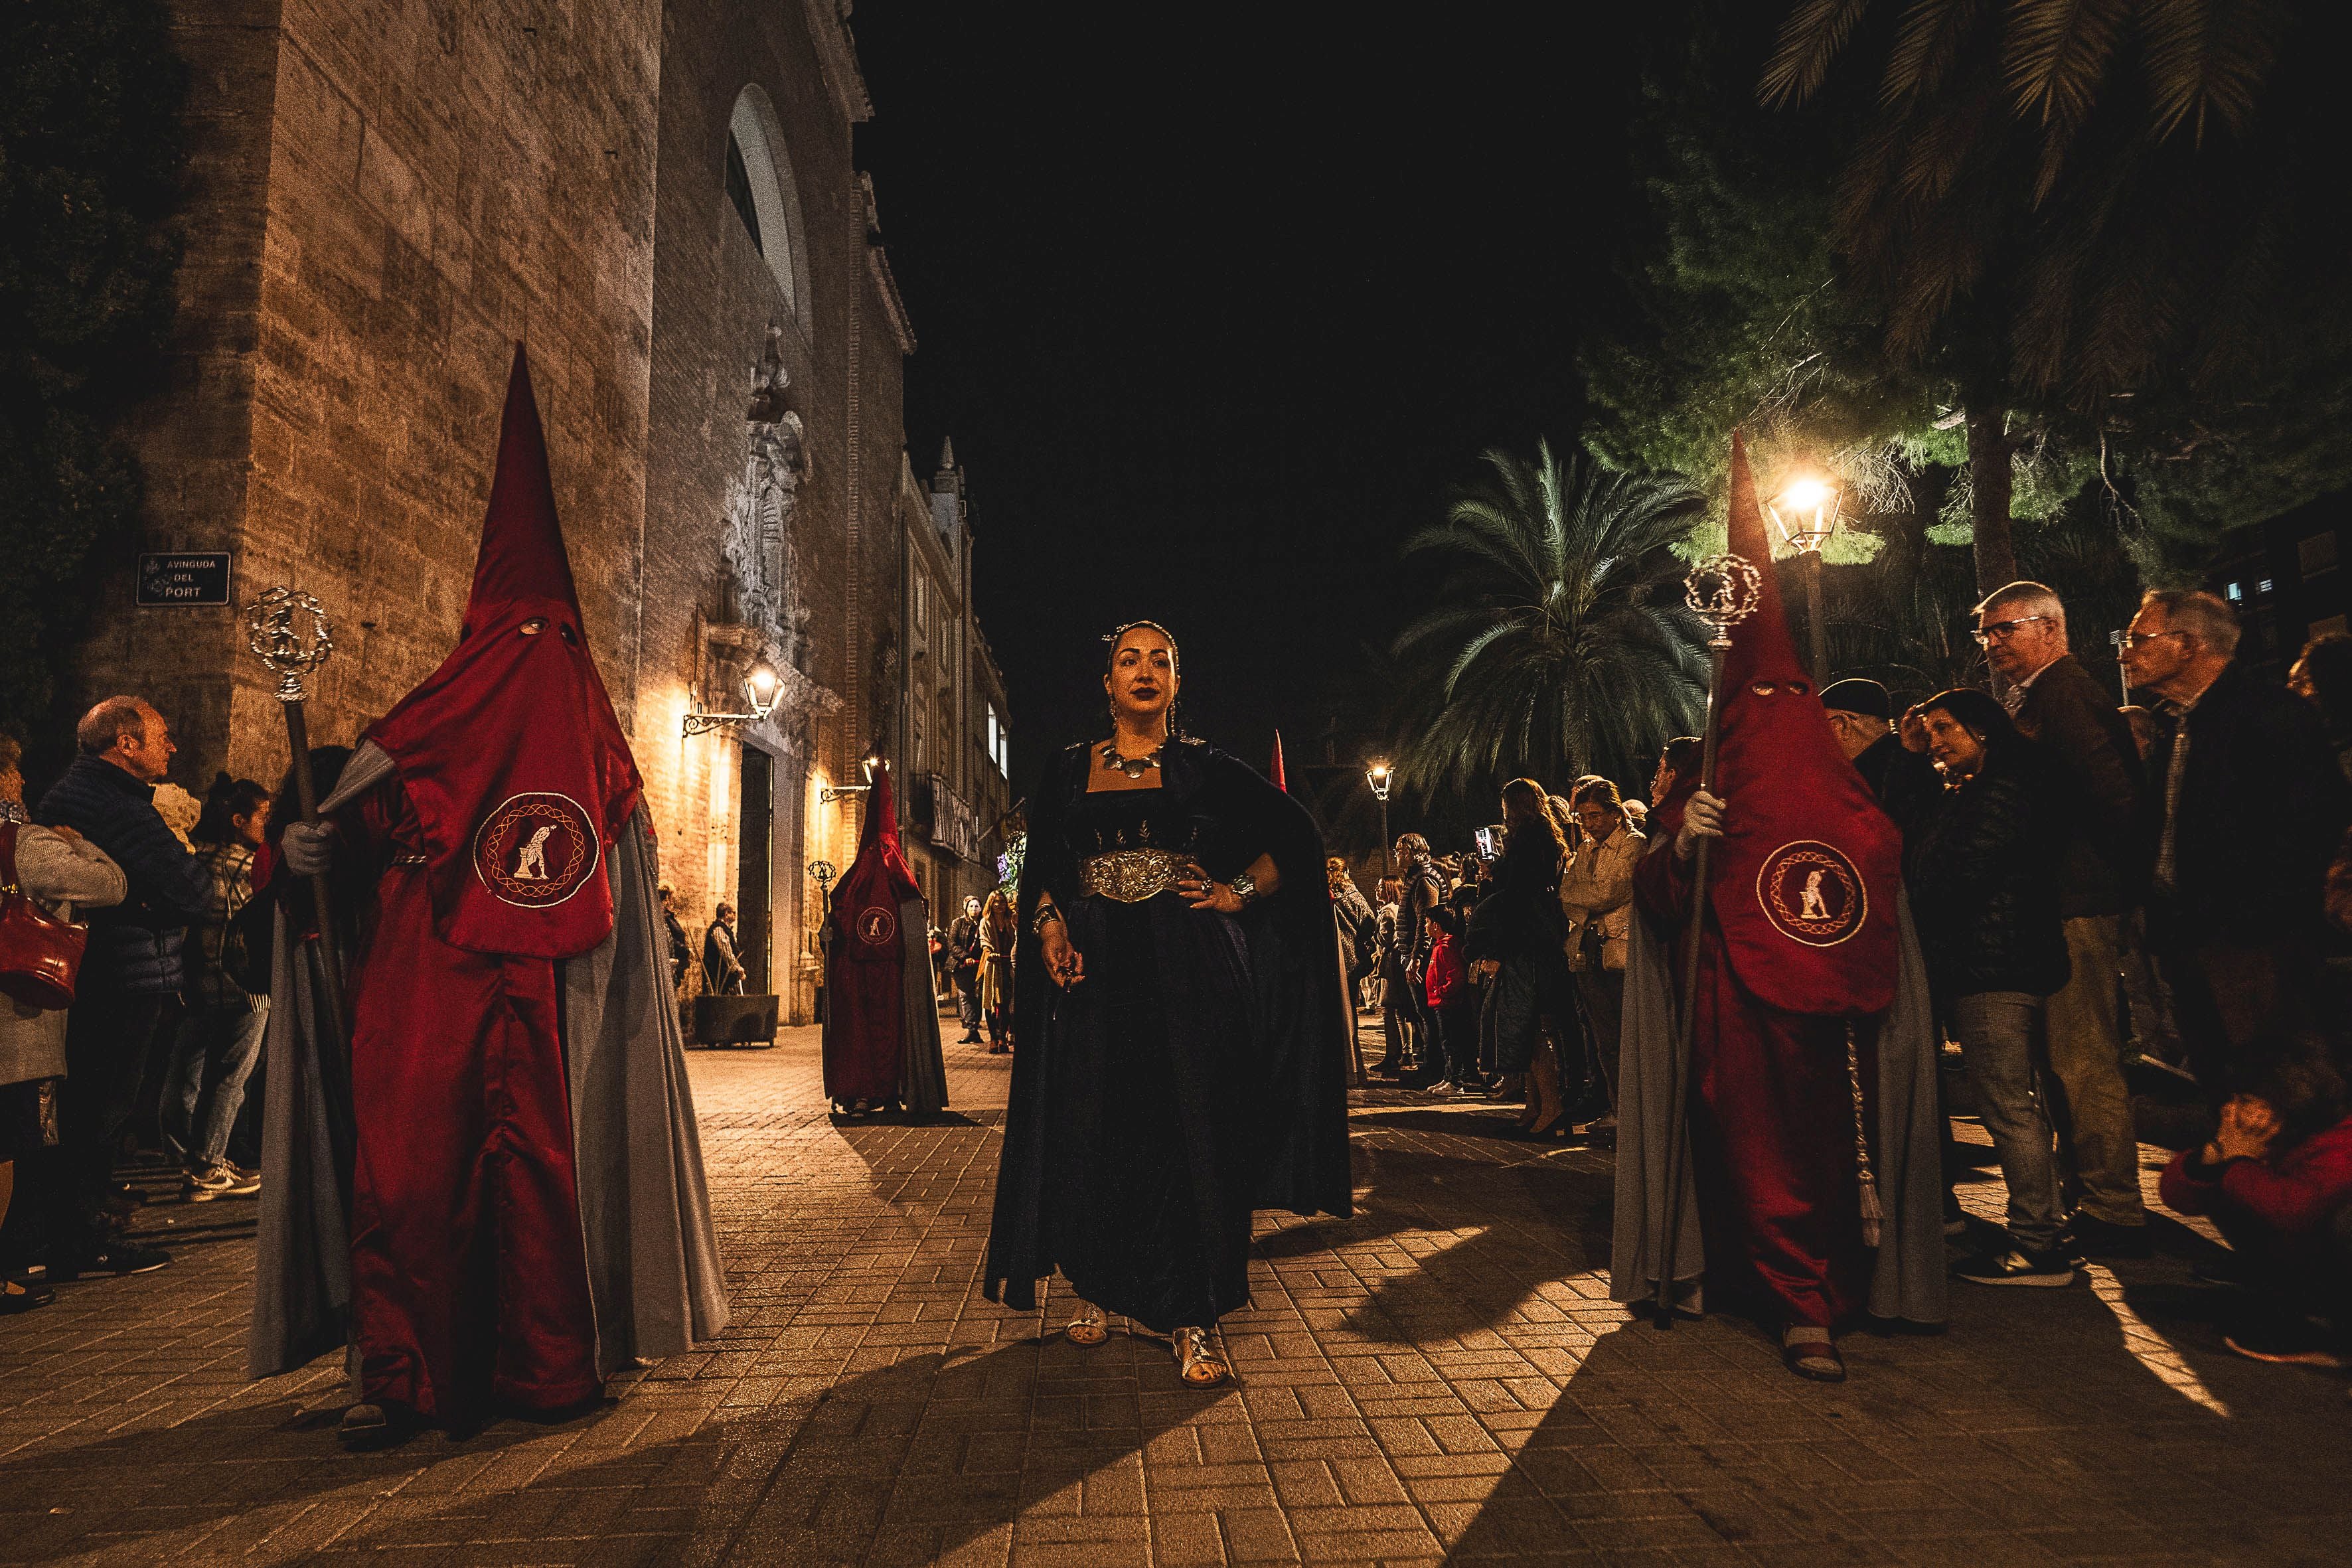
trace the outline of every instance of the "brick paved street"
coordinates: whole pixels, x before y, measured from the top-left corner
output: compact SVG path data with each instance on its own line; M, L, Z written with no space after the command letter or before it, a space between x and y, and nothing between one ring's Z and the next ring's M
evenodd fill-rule
M976 1293L1006 1080L1003 1060L950 1046L954 1113L933 1126L835 1125L821 1112L813 1032L793 1031L775 1051L693 1055L692 1069L737 1318L721 1343L623 1381L602 1415L553 1429L505 1421L462 1443L431 1434L384 1455L346 1457L331 1430L338 1368L247 1385L239 1375L251 1260L249 1207L159 1201L144 1213L181 1258L160 1274L66 1287L57 1307L0 1323L0 1562L472 1564L831 1562L1169 1565L1502 1557L1563 1563L2341 1563L2352 1547L2352 1413L2338 1381L2230 1357L2187 1273L2198 1235L2166 1224L2167 1255L2063 1291L1955 1289L1952 1331L1941 1338L1850 1339L1851 1383L1825 1389L1789 1378L1758 1330L1720 1319L1658 1335L1604 1300L1609 1182L1602 1158L1490 1137L1499 1113L1383 1090L1360 1097L1354 1117L1360 1214L1350 1223L1266 1222L1254 1268L1255 1309L1227 1321L1237 1386L1184 1391L1162 1342L1119 1337L1091 1352L1037 1339L1037 1319L992 1307ZM1999 1185L1964 1188L1972 1211L1997 1213Z

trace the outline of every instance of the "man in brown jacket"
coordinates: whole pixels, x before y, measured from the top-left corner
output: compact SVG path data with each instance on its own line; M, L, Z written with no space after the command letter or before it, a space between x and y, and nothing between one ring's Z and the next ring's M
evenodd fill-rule
M1978 606L1976 637L1992 669L2008 683L2007 703L2021 733L2039 741L2066 783L2068 842L2061 875L2061 907L2072 977L2047 1003L2046 1026L2053 1092L2050 1097L2070 1196L2080 1199L2074 1224L2074 1244L2085 1253L2137 1257L2150 1250L2116 998L2126 918L2143 897L2154 849L2148 795L2139 754L2114 697L2070 654L2064 607L2053 589L2024 580L2000 588Z

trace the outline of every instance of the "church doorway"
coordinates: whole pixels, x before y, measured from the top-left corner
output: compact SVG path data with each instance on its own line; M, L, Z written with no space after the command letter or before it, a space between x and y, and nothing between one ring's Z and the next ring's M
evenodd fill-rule
M739 955L745 971L745 992L753 994L772 994L773 808L773 758L767 752L748 743L738 745L738 879L734 900L738 913Z

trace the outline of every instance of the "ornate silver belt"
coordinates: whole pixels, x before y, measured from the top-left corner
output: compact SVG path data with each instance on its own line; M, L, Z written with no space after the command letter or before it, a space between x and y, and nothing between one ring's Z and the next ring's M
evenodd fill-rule
M1140 902L1173 888L1192 867L1189 858L1160 849L1129 849L1097 855L1080 862L1080 887L1085 893L1129 903Z

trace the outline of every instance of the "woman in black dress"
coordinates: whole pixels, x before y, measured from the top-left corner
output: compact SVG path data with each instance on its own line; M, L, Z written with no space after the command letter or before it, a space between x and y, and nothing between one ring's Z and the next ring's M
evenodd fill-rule
M1017 1055L987 1262L987 1294L1023 1310L1035 1307L1035 1282L1058 1269L1078 1298L1063 1330L1075 1344L1102 1343L1113 1311L1171 1337L1183 1380L1198 1386L1223 1382L1230 1369L1209 1335L1221 1315L1247 1303L1246 1260L1254 1208L1350 1214L1344 1089L1347 1016L1331 952L1333 921L1319 833L1300 805L1236 759L1169 729L1179 682L1177 647L1162 627L1141 621L1114 633L1106 680L1114 733L1062 752L1029 798L1029 847L1019 889L1021 947L1015 966Z

